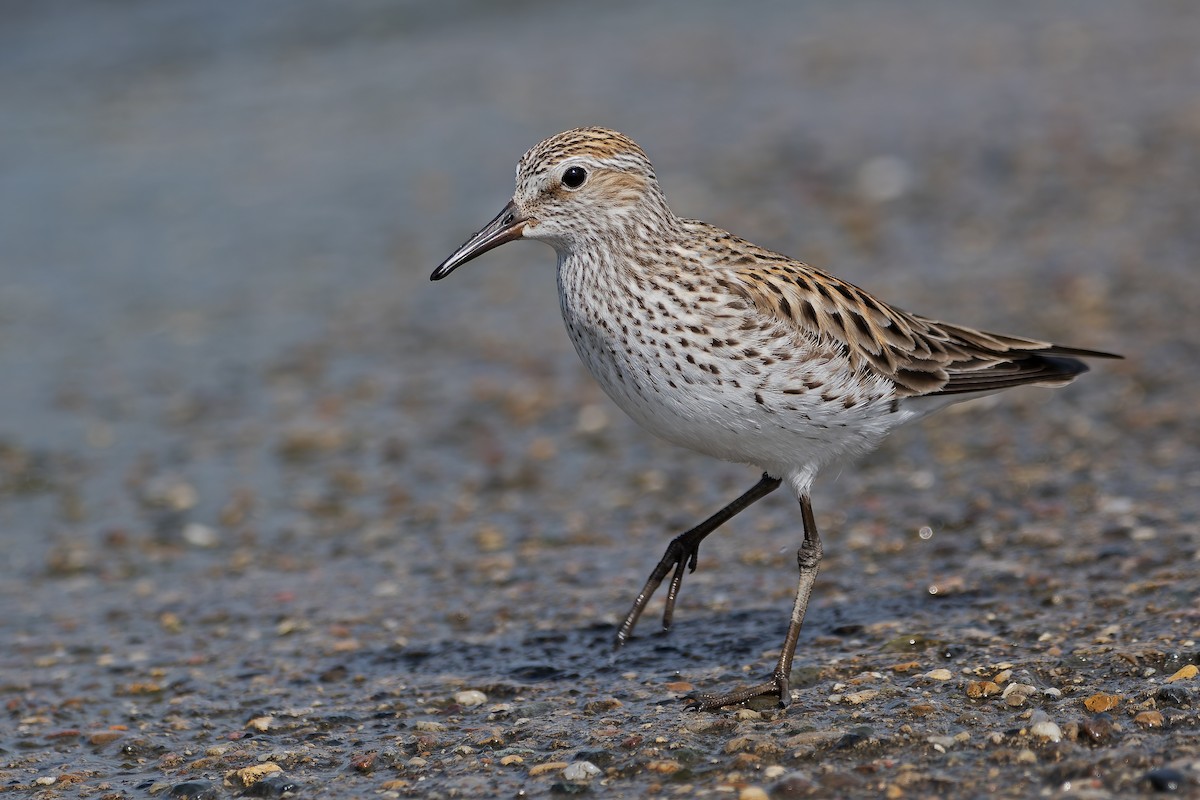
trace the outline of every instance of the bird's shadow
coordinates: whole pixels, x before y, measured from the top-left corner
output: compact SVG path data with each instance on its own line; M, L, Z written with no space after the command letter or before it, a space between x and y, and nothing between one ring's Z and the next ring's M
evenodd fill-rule
M703 669L721 665L741 665L781 646L787 625L787 616L776 607L738 610L677 621L671 630L636 635L618 650L614 648L615 627L608 624L510 634L472 643L451 639L417 642L364 655L374 668L413 675L455 675L483 680L538 684L577 680L589 676L637 672L649 676L661 673L663 679L692 668ZM912 613L913 599L851 601L810 609L799 646L798 664L803 662L803 650L814 636L856 637L867 626L885 619L903 619ZM642 627L651 627L657 620L645 619Z

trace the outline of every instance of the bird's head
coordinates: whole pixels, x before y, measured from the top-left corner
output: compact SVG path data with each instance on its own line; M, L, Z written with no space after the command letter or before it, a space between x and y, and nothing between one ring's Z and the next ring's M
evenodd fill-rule
M459 266L504 243L518 239L530 239L549 243L562 255L593 241L632 236L638 231L653 231L671 217L651 164L643 150L630 138L613 130L591 127L570 130L549 138L527 151L518 163L514 196L498 215L447 258L431 275L432 280L441 280Z

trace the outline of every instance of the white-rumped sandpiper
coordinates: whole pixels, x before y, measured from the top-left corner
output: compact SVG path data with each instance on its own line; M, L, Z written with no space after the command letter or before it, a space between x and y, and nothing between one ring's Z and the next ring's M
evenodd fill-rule
M1063 386L1088 369L1079 357L1114 358L1113 354L977 330L905 312L828 273L753 244L703 222L678 217L669 209L649 159L638 145L616 131L593 127L569 130L537 144L519 160L515 194L498 216L448 257L430 276L435 281L492 248L520 238L546 242L556 250L559 299L567 331L581 359L612 400L646 429L671 442L728 461L752 465L764 473L757 484L713 516L672 540L617 632L618 646L626 641L655 590L673 569L662 622L669 628L684 572L695 569L700 541L726 521L786 481L800 502L805 537L798 553L799 583L785 640L774 672L767 681L725 693L693 695L692 708L711 709L770 694L789 704L791 663L823 550L808 495L817 472L833 460L870 451L892 429L954 403L1020 385Z

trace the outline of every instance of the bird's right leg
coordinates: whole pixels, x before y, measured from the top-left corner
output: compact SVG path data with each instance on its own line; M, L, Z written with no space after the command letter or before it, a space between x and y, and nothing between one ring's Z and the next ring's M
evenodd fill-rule
M663 617L663 630L669 629L672 622L675 603L685 570L695 571L699 546L703 539L734 516L780 486L781 480L764 473L757 484L719 511L698 525L673 539L668 546L662 558L649 577L619 629L616 638L616 647L621 647L628 639L650 599L668 573L674 568L674 573L669 585Z

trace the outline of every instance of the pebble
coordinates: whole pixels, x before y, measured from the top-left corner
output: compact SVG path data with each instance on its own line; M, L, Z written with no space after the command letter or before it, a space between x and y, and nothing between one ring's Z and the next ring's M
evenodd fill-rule
M260 764L227 772L224 776L224 782L227 787L234 788L248 788L269 776L283 771L281 767L271 761Z
M811 796L814 786L812 781L807 774L798 771L789 773L784 776L771 787L770 796L775 800L793 800L793 798L807 798Z
M1113 725L1110 716L1101 713L1092 717L1080 724L1080 734L1087 737L1092 744L1101 744L1111 737L1113 730Z
M1166 679L1168 683L1195 678L1200 672L1200 668L1193 664L1188 664Z
M746 786L738 793L739 800L770 800L769 796L765 790L757 786Z
M265 798L280 797L293 797L299 793L300 787L293 781L285 777L281 773L268 776L254 785L242 796L249 797Z
M945 668L938 668L926 673L924 677L938 681L949 681L953 676L950 670Z
M1052 742L1059 742L1062 738L1062 732L1059 726L1054 722L1050 720L1045 720L1034 723L1030 728L1031 735Z
M446 726L442 723L429 720L418 720L414 726L415 730L425 732L442 732L446 730Z
M567 768L569 764L563 761L554 761L550 762L546 762L531 767L528 773L530 777L534 777L546 774L552 772L559 772Z
M986 697L997 694L1001 692L1001 688L996 682L990 681L972 681L967 684L966 691L967 696L973 698Z
M584 709L585 712L594 714L605 713L622 707L623 703L619 700L615 698L606 698L598 700L592 701L585 704Z
M952 748L957 743L955 738L947 735L936 735L927 737L926 741L932 745L936 751L943 753Z
M860 705L868 702L876 697L880 694L880 690L874 689L867 689L856 692L849 693L843 696L844 702L853 705Z
M1179 791L1185 784L1187 779L1182 771L1168 767L1163 767L1148 771L1143 777L1155 791L1164 792L1172 792Z
M1179 707L1187 706L1191 706L1191 693L1185 686L1175 686L1163 686L1158 689L1155 695L1156 700L1160 703L1167 705Z
M589 761L583 760L570 763L563 771L563 778L570 781L587 781L601 774L601 769Z
M1157 727L1161 727L1164 723L1164 717L1162 713L1155 710L1147 710L1138 713L1134 718L1134 722L1139 725L1146 728Z
M215 800L222 795L216 784L204 781L188 781L171 786L167 792L167 796L179 800Z
M487 697L483 692L476 690L466 690L455 693L454 698L455 702L464 707L473 707L481 705L487 702Z
M1108 711L1114 708L1120 703L1121 696L1112 694L1098 693L1088 697L1084 701L1085 707L1091 712L1096 713Z
M209 548L216 547L220 542L220 537L216 530L209 526L193 522L185 525L181 535L185 542L195 547L202 548Z

